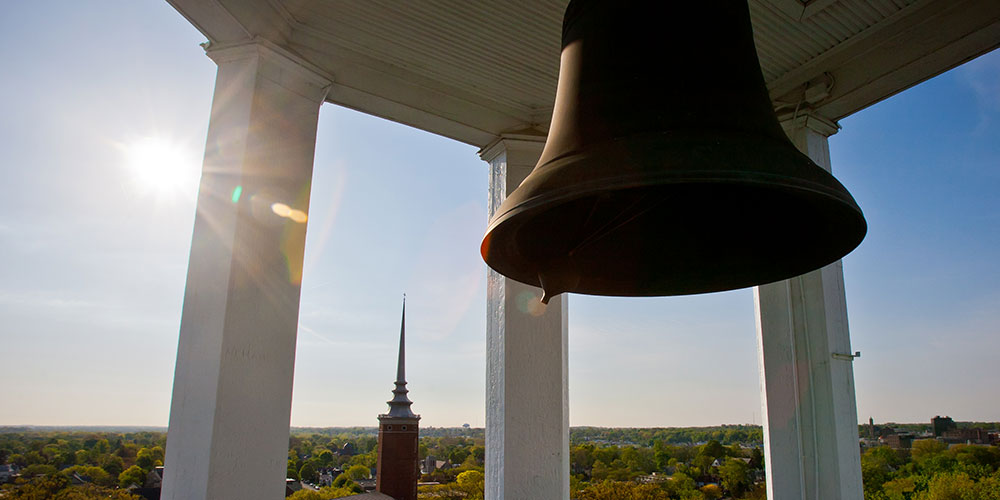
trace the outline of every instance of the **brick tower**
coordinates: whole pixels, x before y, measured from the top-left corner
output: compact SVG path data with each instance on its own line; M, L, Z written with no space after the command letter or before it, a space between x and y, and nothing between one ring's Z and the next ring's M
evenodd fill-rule
M397 374L393 399L387 402L390 409L388 413L379 415L378 453L376 490L397 500L417 500L417 483L419 478L418 443L418 424L420 416L413 413L410 408L412 402L408 399L405 378L405 294L404 296L399 348Z

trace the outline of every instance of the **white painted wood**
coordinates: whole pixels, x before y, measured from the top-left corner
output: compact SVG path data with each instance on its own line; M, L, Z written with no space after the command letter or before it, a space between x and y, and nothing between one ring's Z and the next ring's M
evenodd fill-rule
M304 243L318 114L328 82L264 45L250 44L208 52L219 66L212 108L186 284L168 432L162 498L166 500L275 499L284 496L292 383Z
M491 500L567 500L569 496L568 345L568 304L566 293L553 298L547 306L540 303L541 290L504 277L490 269L488 274L486 452L486 499ZM542 150L544 136L506 136L481 152L482 158L490 164L490 216L494 213L507 194L517 187L534 166Z
M523 0L403 2L384 0L167 0L213 43L231 43L264 38L298 55L337 77L328 101L482 147L502 133L529 128L544 130L550 120L558 75L562 14L569 0ZM1000 45L1000 2L991 0L749 0L755 42L765 81L782 114L800 108L805 84L829 73L835 82L827 99L812 104L813 111L832 119L840 119Z
M942 1L925 0L911 3L867 29L858 32L773 78L768 78L768 86L772 100L790 102L785 111L795 107L805 83L826 73L832 75L834 83L830 97L813 106L814 112L835 120L845 117L1000 46L1000 2L975 0L954 0ZM858 10L848 2L840 1L829 6L818 19L828 15L837 18L855 14ZM769 46L758 43L758 48L766 74Z
M764 432L765 459L769 500L813 499L818 500L863 500L858 439L858 426L852 360L842 355L851 353L842 264L838 262L792 279L755 287L755 302ZM807 154L819 165L829 170L830 161L827 137L837 131L836 124L811 116L805 116L783 124L788 135L799 149Z

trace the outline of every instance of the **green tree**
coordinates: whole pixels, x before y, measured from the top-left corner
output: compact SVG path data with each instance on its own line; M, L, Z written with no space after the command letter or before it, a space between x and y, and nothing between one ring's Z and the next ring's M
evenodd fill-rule
M289 500L324 500L318 491L315 491L307 489L303 489L293 493L293 494L288 497Z
M611 446L609 447L605 447L595 448L592 454L595 461L600 461L605 464L609 464L619 457L619 450L617 446Z
M629 447L622 450L621 459L632 472L643 474L649 474L655 469L656 465L654 456L652 450L648 448L643 448Z
M714 459L723 458L726 454L726 450L719 441L713 439L706 443L699 452L699 455L708 456Z
M125 463L121 457L114 455L107 455L100 465L107 473L113 477L116 477L125 470Z
M458 475L456 481L460 488L467 493L467 499L472 500L482 500L484 497L484 485L485 481L484 474L477 470L469 470Z
M716 484L707 484L699 489L706 499L712 500L716 500L722 497L722 489Z
M146 472L140 466L133 465L118 475L119 487L125 488L133 484L140 486L144 485L146 477Z
M594 461L591 470L591 479L594 481L601 481L606 480L608 476L609 470L607 466L603 461L598 459Z
M890 479L891 471L901 464L901 460L894 450L884 446L868 449L861 457L861 463L863 482L863 487L866 498L874 498L878 495L882 495L883 484Z
M148 472L153 468L156 460L153 453L150 449L144 447L139 450L136 454L136 459L135 464L143 469Z
M705 474L709 473L711 469L711 465L715 459L710 455L704 454L700 454L692 460L692 465L699 469L701 474Z
M99 439L95 444L92 449L98 454L108 454L111 450L109 442L107 439Z
M899 478L888 481L883 484L883 492L887 500L908 500L916 488L915 480L911 477L905 477L903 478Z
M485 461L485 447L481 445L474 445L471 449L471 454L479 464L483 464Z
M82 466L76 465L61 471L70 478L73 474L77 474L95 484L106 487L113 487L117 485L117 476L111 476L102 468L94 466Z
M671 498L686 498L697 492L695 480L686 474L681 472L677 472L671 476L671 480L663 484L663 488Z
M448 455L448 459L451 463L455 464L459 464L465 461L465 460L470 454L468 450L463 448L456 448Z
M363 465L353 465L345 471L343 475L347 478L352 480L367 479L370 477L370 468Z
M360 465L364 466L369 469L376 466L377 460L377 456L376 452L372 451L372 452L356 455L352 457L349 461L351 466Z
M362 487L342 474L336 478L329 489L332 492L351 492L347 494L360 493L364 492ZM346 493L339 496L347 496ZM320 490L323 491L328 488L324 488ZM340 498L339 497L331 497L333 498Z
M575 497L579 500L670 500L667 492L655 485L621 481L613 481L609 480L592 484L583 490Z
M1000 466L1000 447L992 446L970 445L957 445L947 450L957 461L961 471L966 473L974 479L978 479L988 476Z
M935 476L930 482L928 486L928 490L920 493L915 496L915 500L981 500L976 483L973 480L963 473L952 474L948 473L943 473Z
M134 495L125 490L119 489L112 489L88 484L86 485L76 486L70 487L58 493L52 500L143 500L141 496Z
M299 474L299 478L303 481L308 481L315 482L318 478L318 473L315 466L311 460L307 460L302 466L298 472Z
M339 488L353 481L349 479L346 475L342 473L335 478L332 482L332 487Z
M765 463L764 458L762 452L760 448L754 447L752 451L751 450L750 462L749 464L751 469L762 469Z
M911 449L911 454L913 461L919 465L923 462L933 457L943 453L947 450L947 445L944 443L935 439L924 439L913 441Z
M749 471L749 467L747 463L741 460L730 458L725 461L719 468L718 472L721 479L722 486L728 491L731 496L736 497L742 496L750 486Z

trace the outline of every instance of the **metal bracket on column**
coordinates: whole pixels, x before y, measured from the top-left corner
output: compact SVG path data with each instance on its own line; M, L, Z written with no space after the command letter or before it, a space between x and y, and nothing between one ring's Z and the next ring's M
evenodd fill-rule
M850 361L852 361L856 358L861 358L861 351L857 351L853 354L836 353L832 353L832 357L835 359Z

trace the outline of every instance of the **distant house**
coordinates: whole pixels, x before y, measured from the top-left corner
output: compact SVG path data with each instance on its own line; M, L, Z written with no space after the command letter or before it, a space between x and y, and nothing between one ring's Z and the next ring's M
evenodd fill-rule
M861 437L859 440L860 447L862 451L870 448L879 447L882 443L878 439L865 437Z
M343 446L338 452L337 454L341 456L353 456L357 453L355 445L351 442L346 442Z
M723 465L727 458L721 457L714 460L711 465L713 467L719 467ZM727 460L734 460L741 461L749 465L750 459L748 458L736 457L732 457Z
M5 483L11 481L13 477L17 475L17 466L12 464L0 464L0 483Z
M89 476L74 472L69 478L71 485L77 486L87 484L91 482L92 478Z
M164 469L162 466L156 466L148 473L144 485L141 487L134 485L129 488L131 494L140 496L146 500L159 500L161 495L161 491Z
M161 488L164 470L164 466L155 466L147 475L146 481L144 485L145 488Z
M344 472L342 469L335 467L327 467L319 469L319 486L325 486L332 485L333 481L340 475Z
M989 432L980 428L964 429L953 428L942 432L941 436L946 443L953 444L969 443L970 444L990 444Z
M454 466L449 460L438 460L433 456L427 456L422 463L421 472L424 474L430 474L438 470L445 470L453 468Z
M914 435L911 433L899 433L882 436L879 441L893 449L908 449L912 448L912 443L914 439Z
M377 485L376 479L360 479L354 481L366 492L375 492Z
M957 427L953 419L947 416L944 417L936 416L931 419L931 426L934 437L941 437L944 433Z
M638 482L645 483L659 483L669 480L669 475L660 473L654 472L648 475L641 475L636 478Z
M294 493L302 489L302 484L298 480L291 478L287 478L286 480L285 497L291 496Z

